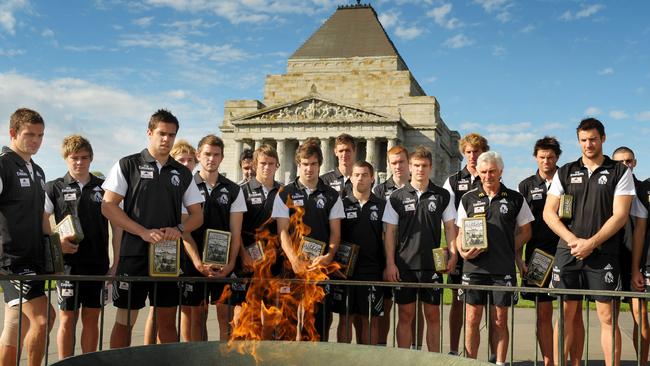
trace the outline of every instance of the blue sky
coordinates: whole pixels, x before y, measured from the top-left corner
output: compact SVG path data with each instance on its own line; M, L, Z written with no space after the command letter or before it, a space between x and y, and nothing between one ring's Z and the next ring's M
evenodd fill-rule
M341 5L355 2L340 0L133 0L58 1L0 0L0 115L6 126L11 112L24 105L42 112L47 124L44 146L35 159L43 166L50 180L66 172L58 151L62 137L75 132L88 136L96 149L94 168L105 172L119 157L140 150L146 143L145 133L147 117L158 107L170 108L181 120L179 135L195 143L202 135L219 132L225 99L262 99L264 76L286 72L286 59ZM475 131L488 136L492 149L503 153L506 162L505 183L511 187L536 169L531 154L533 141L549 133L561 139L565 152L560 162L572 161L579 155L574 128L585 115L599 117L605 124L608 136L605 149L608 154L618 145L627 145L636 150L639 161L637 176L647 178L650 172L650 72L650 3L646 1L523 1L501 0L445 1L371 0L386 30L416 78L428 94L437 97L445 123L462 134ZM7 132L2 134L2 144L9 143Z

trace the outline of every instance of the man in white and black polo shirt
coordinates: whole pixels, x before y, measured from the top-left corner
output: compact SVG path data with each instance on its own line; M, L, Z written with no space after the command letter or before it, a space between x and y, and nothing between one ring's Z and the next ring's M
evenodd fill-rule
M320 177L324 183L336 190L340 194L341 198L352 194L352 184L350 180L353 165L357 160L357 153L356 142L352 136L344 133L340 135L335 139L334 146L334 152L338 162L338 166L332 170L324 174ZM324 152L328 154L330 152Z
M620 247L623 243L623 234L621 230L627 221L632 200L635 195L635 187L630 170L624 165L614 161L603 154L602 145L606 139L604 127L601 122L593 118L588 118L581 121L577 129L577 136L583 154L578 160L566 164L557 171L549 190L544 212L544 219L548 225L560 238L552 270L551 287L556 288L606 290L616 290L620 288L620 271L618 258ZM602 344L606 365L618 364L620 360L620 331L617 324L612 324L612 313L617 310L618 305L612 304L612 297L602 296L591 296L596 301L597 311L601 325ZM573 319L581 309L580 296L566 296L564 312L565 355L561 355L566 361L566 354L574 338ZM561 196L565 194L573 196L572 217L564 221L559 218L558 212ZM611 343L612 325L616 328L616 344ZM614 347L616 360L611 360L611 348Z
M516 286L515 254L531 236L531 224L534 218L523 196L517 192L506 187L501 181L504 166L501 155L491 150L480 155L477 161L477 167L481 180L481 185L462 196L459 206L456 226L462 227L464 218L485 217L487 225L488 250L474 248L467 250L463 249L463 231L461 230L457 238L457 246L460 254L464 259L462 285L483 285ZM495 310L492 324L495 347L496 363L501 365L505 364L509 340L508 325L508 309L516 300L516 293L490 290L490 305L494 305ZM467 303L466 312L466 332L465 347L469 358L476 358L480 341L480 326L483 310L488 301L488 292L476 290L459 291Z
M447 272L455 267L457 256L453 243L456 236L456 230L454 224L456 210L448 192L430 181L429 177L432 170L432 156L430 151L420 145L409 157L409 164L411 175L411 181L391 194L382 219L386 224L385 246L386 264L384 279L391 282L405 282L438 283L442 282L442 274L436 272L433 257L432 250L440 246L442 225L444 224L447 243L450 255ZM427 327L427 349L432 352L439 352L440 315L439 308L441 291L434 289L420 289L402 288L395 292L395 301L398 305L399 319L397 327L397 339L399 348L407 348L411 346L412 336L412 324L415 320L417 296L424 304L423 308Z
M283 252L289 262L294 275L300 276L307 270L329 265L332 261L340 243L341 231L341 219L345 217L342 202L338 192L333 188L327 185L317 176L323 159L320 148L315 140L309 139L297 149L295 158L300 175L292 182L283 187L276 196L272 213L272 217L276 219ZM327 243L324 254L313 259L311 263L307 263L296 251L291 238L295 228L290 227L290 217L296 213L300 206L303 210L302 222L311 229L308 237ZM329 327L331 323L331 309L324 309L321 303L316 310L315 319L315 327L322 341L328 341Z
M480 178L476 169L477 158L480 154L489 150L488 142L486 138L476 133L469 133L459 140L459 150L466 161L466 166L454 174L448 177L442 187L449 192L457 210L462 196L470 190L476 188L480 182ZM452 301L449 312L450 354L458 355L458 348L463 322L463 310L462 303L458 298L458 290L452 290ZM459 256L456 266L448 275L447 279L447 283L454 284L460 284L463 264L463 258ZM495 350L491 349L493 355Z
M101 211L113 224L124 229L120 250L120 256L116 276L148 276L149 245L164 240L179 240L185 230L192 231L204 222L200 204L203 199L188 169L169 156L179 127L177 118L168 111L160 109L151 116L147 131L149 142L148 147L140 152L123 158L113 166L102 187L105 191ZM118 281L114 289L114 303L117 308L116 320L111 336L111 348L130 346L132 328L137 318L138 310L144 307L147 297L157 316L158 341L162 343L173 342L177 339L175 315L178 304L178 285L172 282L158 282L155 298L153 282L130 282ZM188 211L188 219L182 225L181 218L183 205ZM124 205L123 211L119 206L122 201Z

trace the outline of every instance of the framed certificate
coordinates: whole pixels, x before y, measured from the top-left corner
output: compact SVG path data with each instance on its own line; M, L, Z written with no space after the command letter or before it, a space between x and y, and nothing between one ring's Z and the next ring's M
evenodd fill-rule
M213 264L219 266L225 266L228 264L229 258L231 239L231 233L226 231L207 229L204 238L203 261L204 263Z
M265 257L264 250L264 248L261 241L255 241L254 243L250 245L245 247L246 250L249 255L254 262L262 261Z
M300 245L299 250L299 254L304 257L308 261L313 261L317 257L323 255L327 244L321 241L307 237L303 237L303 240Z
M540 287L545 287L549 276L554 258L555 257L538 248L536 248L533 252L529 260L528 267L528 271L526 275L526 280L529 285L534 285Z
M447 249L445 248L433 248L432 251L433 259L435 267L435 271L438 272L442 272L447 270L447 262L448 258Z
M70 236L74 237L73 242L77 244L83 241L84 235L79 218L76 216L68 215L57 224L53 231L59 234L61 238L63 237Z
M154 243L149 245L149 275L153 277L178 277L180 272L180 240L167 240Z
M572 218L573 208L573 196L568 194L564 194L560 196L560 202L558 216L562 219L570 220Z
M487 236L487 232L486 217L469 217L463 219L461 228L463 235L462 249L467 250L475 248L478 249L487 249L488 245Z
M338 271L346 278L351 277L354 272L356 262L360 248L358 245L346 242L341 242L335 255L334 259L341 267Z
M59 233L54 233L48 236L44 236L44 247L45 265L44 272L51 274L58 274L64 272L64 263L62 250L60 240Z

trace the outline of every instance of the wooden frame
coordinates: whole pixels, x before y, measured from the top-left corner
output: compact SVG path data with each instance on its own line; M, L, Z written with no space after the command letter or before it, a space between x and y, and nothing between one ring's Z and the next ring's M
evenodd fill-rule
M442 248L440 247L432 249L433 260L436 272L443 272L447 270L448 257L448 253L447 248Z
M549 274L550 274L554 258L555 257L536 247L532 254L528 264L528 271L526 275L526 280L529 285L534 285L540 287L545 287L549 278Z
M462 228L463 238L462 247L464 250L477 249L487 249L488 247L486 218L484 217L470 217L462 219Z
M321 241L304 236L299 248L299 254L303 256L307 261L313 261L315 258L324 254L327 244Z
M53 231L59 234L60 238L68 236L72 236L73 237L72 241L77 244L81 242L84 238L83 230L81 226L80 219L76 216L70 215L66 215L55 227Z
M334 259L341 267L338 271L344 276L342 277L348 278L353 275L354 271L360 248L360 246L352 243L345 242L341 242L335 255Z
M180 273L180 240L167 240L154 243L149 245L149 275L153 277L178 277Z
M264 248L261 241L257 240L252 244L245 247L245 249L253 261L256 262L264 260L265 257Z
M204 238L203 259L203 263L212 264L219 266L226 266L229 261L231 241L231 232L212 229L207 229Z
M561 219L565 220L569 220L572 218L573 210L573 196L568 194L562 194L560 198L560 202L558 215Z
M45 267L44 269L46 273L59 274L64 273L65 268L63 256L60 239L60 235L58 233L54 233L51 235L44 237L44 245Z

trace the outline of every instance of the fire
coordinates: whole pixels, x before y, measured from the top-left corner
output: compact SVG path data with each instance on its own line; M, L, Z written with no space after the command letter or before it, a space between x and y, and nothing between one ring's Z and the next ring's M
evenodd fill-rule
M315 327L315 314L317 304L322 303L325 297L324 288L317 283L328 279L328 274L337 270L340 266L335 263L293 275L289 261L283 257L284 272L289 274L281 278L273 277L271 269L281 248L279 235L272 235L268 227L276 222L267 222L256 234L256 239L264 243L264 258L255 264L253 275L239 316L233 322L233 328L228 345L236 348L239 352L252 354L258 360L254 343L248 346L232 341L241 340L258 341L262 340L307 341L319 341L320 338ZM287 205L297 211L290 217L290 232L293 250L298 251L304 236L308 235L311 230L302 220L304 213L303 207L293 206L291 200Z

